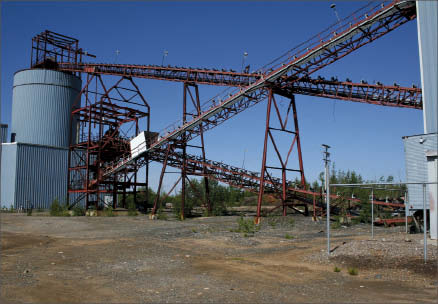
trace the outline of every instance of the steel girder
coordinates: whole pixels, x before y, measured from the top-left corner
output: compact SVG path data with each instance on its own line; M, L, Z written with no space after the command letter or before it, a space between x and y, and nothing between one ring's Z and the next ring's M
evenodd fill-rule
M375 40L416 17L416 7L414 1L394 1L387 5L380 7L380 5L374 7L361 18L353 15L345 19L341 26L329 29L317 36L301 49L294 53L290 52L265 68L269 74L247 87L238 89L227 96L223 96L222 101L218 105L214 104L207 105L202 114L166 133L161 135L156 142L151 145L149 151L161 146L166 145L171 141L181 141L183 134L185 140L189 141L200 134L201 130L200 126L202 123L202 130L206 131L218 125L246 109L258 103L266 98L270 87L285 89L293 83L342 58L357 49ZM108 168L104 174L109 174L126 166L131 161L128 156L115 167Z

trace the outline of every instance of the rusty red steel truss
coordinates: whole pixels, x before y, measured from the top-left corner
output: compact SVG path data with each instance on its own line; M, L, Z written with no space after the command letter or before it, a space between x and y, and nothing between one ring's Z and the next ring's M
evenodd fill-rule
M319 77L315 79L307 76L293 81L289 81L288 85L281 87L273 83L272 88L282 95L288 95L292 94L313 96L366 103L378 105L422 109L422 96L421 88L411 87L402 87L395 85L391 85L360 83L355 83L351 81L340 81L335 78L328 80ZM260 73L239 73L235 71L218 70L197 68L175 67L164 67L152 65L97 64L93 63L80 63L76 64L66 63L58 63L58 69L63 71L70 72L89 73L103 75L113 75L140 78L210 85L239 87L246 86L260 79L264 75Z
M191 175L207 177L240 189L258 194L260 191L260 186L263 180L265 195L269 195L281 200L284 193L278 190L286 184L286 205L292 208L298 206L302 206L306 207L314 204L314 200L317 207L324 211L325 205L321 200L325 195L302 187L301 181L291 180L284 180L280 178L266 174L262 180L260 173L226 164L226 163L205 159L200 155L195 155L187 153L185 157L181 151L177 151L170 145L165 149L156 149L151 152L149 160L165 164L166 166L181 169L185 159L186 173ZM392 203L388 202L374 201L374 205L379 205L388 206L396 208L404 208L404 204ZM331 199L338 199L343 201L348 200L359 204L360 200L356 198L347 198L334 194L330 194ZM156 209L162 205L158 197ZM172 192L174 187L167 192ZM337 206L334 203L332 207ZM180 182L179 178L176 183ZM277 206L282 208L283 205Z
M92 203L97 207L99 201L105 203L104 195L111 193L114 207L118 194L122 194L124 202L128 190L140 186L147 186L148 172L146 168L146 183L138 184L136 171L151 161L163 162L158 194L167 165L181 168L182 191L184 196L187 175L196 175L213 178L236 187L259 192L257 217L260 218L261 198L265 193L272 193L281 199L284 215L287 207L295 208L297 202L305 205L314 204L317 193L305 189L305 182L294 94L308 95L383 105L421 109L421 90L416 88L404 88L397 86L369 85L365 83L340 82L336 80L310 79L311 74L377 39L416 17L415 1L394 1L381 4L371 3L263 67L250 74L248 69L241 73L231 70L224 70L145 65L127 65L82 63L82 55L89 55L78 48L77 40L67 41L63 48L73 52L65 57L63 50L44 53L41 58L41 43L51 44L56 49L58 42L46 35L40 35L43 42L37 39L37 47L32 49L31 67L43 66L71 73L87 73L87 84L80 94L86 102L72 111L72 127L78 120L80 127L80 140L71 146L69 174L69 194L75 197L73 204L79 201L78 194L87 200L86 207ZM268 98L264 152L260 176L237 173L244 171L216 170L206 158L203 133L217 126L241 112ZM148 137L147 150L136 157L131 157L127 139L139 133L139 119L147 118L147 126L140 129L149 131L150 109L131 77L184 82L182 120L158 135ZM199 99L198 84L204 84L237 87L201 105ZM130 104L131 100L120 94L119 83L125 80L129 81L136 96L140 96L147 111ZM283 156L278 150L273 135L274 131L290 134L290 150ZM271 142L280 165L276 167L267 164L267 142ZM286 113L280 113L274 94L288 97L290 101ZM106 90L100 75L112 75L121 76L121 80ZM131 131L130 136L118 136L115 131L123 131L125 123L135 122L135 131ZM288 161L295 146L298 157L299 168L289 168ZM286 172L299 172L300 182L294 184L287 180ZM187 152L188 147L200 149L201 159L191 157ZM102 86L104 92L98 93L90 90L91 80ZM294 130L287 129L288 114L293 116ZM270 174L267 169L281 171L282 178L278 179ZM200 136L201 146L189 145L189 141ZM157 210L160 198L159 194L154 204L153 213ZM115 92L119 93L120 97L111 99L108 95ZM205 199L205 204L211 212L208 195ZM279 128L270 124L275 120L281 124ZM271 122L271 110L278 116ZM89 98L89 94L95 94L94 102ZM188 105L193 105L192 110L188 111ZM206 193L208 194L208 182L206 182ZM94 131L92 125L98 127Z
M307 49L297 51L298 56L291 53L286 56L286 62L275 62L270 66L272 71L250 86L238 89L232 93L228 93L220 99L218 104L212 103L207 105L202 113L190 121L178 126L159 137L157 141L151 145L151 149L163 145L172 140L181 140L183 134L188 141L200 134L200 126L202 122L203 132L211 129L248 108L265 99L268 95L270 87L274 86L281 89L285 88L323 67L340 59L357 49L375 40L416 17L415 2L408 1L394 2L372 13L357 23L339 27L339 29L343 29L340 33L329 31L329 37L323 35L319 36L318 44L310 48L312 42ZM294 58L291 62L287 61L290 57Z
M94 55L84 52L79 46L79 40L74 38L50 31L46 30L32 38L31 55L31 67L36 68L40 67L47 68L56 68L58 62L64 62L74 64L82 62L83 56L95 57Z
M131 78L121 77L111 87L106 86L100 75L88 75L86 84L79 95L71 115L72 134L78 137L72 140L69 150L68 200L69 206L72 207L79 203L83 203L87 209L92 206L97 209L100 204L116 208L119 194L121 198L121 206L126 207L127 192L131 191L136 201L138 187L148 187L148 178L143 182L139 182L137 174L140 167L135 162L109 177L103 177L102 170L113 160L119 158L130 150L129 143L130 138L138 134L140 129L149 131L150 125L150 107L134 82ZM146 177L148 174L149 166L146 161ZM147 160L147 155L141 158Z
M307 78L312 73L342 58L357 49L375 40L416 17L415 3L406 1L395 1L386 6L374 6L369 13L364 15L365 19L357 20L353 16L335 30L331 29L319 35L304 48L287 53L266 67L267 73L254 83L231 93L218 100L219 104L212 103L199 115L188 122L182 121L180 126L176 126L174 130L170 130L160 136L154 144L148 149L149 153L156 148L168 145L172 142L188 141L198 136L202 133L218 125L264 99L271 94L274 87L277 92L290 89L291 84ZM110 174L122 168L132 161L128 157L115 166L108 168L105 174ZM379 94L383 104L387 101L386 94ZM373 95L371 99L379 99L379 95ZM263 195L263 187L261 187L259 196ZM366 97L365 102L369 102L370 98ZM398 106L402 104L397 100ZM325 90L323 94L327 94Z

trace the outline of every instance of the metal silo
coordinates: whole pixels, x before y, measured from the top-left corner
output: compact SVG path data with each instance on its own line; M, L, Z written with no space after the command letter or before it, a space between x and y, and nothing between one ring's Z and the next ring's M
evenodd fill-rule
M73 75L53 70L39 69L17 71L14 76L13 92L12 113L11 138L15 138L15 142L26 143L59 147L69 147L70 117L72 105L81 89L81 79Z

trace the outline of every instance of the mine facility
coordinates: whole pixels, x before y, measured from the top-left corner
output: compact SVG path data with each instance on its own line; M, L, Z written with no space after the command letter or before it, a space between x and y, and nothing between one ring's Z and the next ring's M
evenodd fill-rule
M257 69L246 63L248 53L244 51L240 70L183 66L167 64L168 50L163 51L161 64L119 63L117 49L115 62L98 63L100 54L92 51L80 37L52 29L34 33L28 44L29 58L20 58L14 75L2 74L3 78L13 78L12 93L12 100L2 100L2 108L11 108L11 125L1 123L1 300L6 303L224 303L306 303L310 302L359 303L436 303L438 284L437 274L438 70L438 1L395 0L382 2L358 3L353 13L340 17L335 4L324 3L337 19L335 23ZM300 116L296 103L302 96L311 96L324 102L364 103L371 107L423 113L424 133L403 135L404 157L405 181L353 179L356 173L337 175L333 163L337 158L333 144L320 137L321 158L311 160L321 165L321 184L306 179L301 121L311 118ZM417 23L417 37L405 37L406 43L417 46L421 84L406 86L363 79L357 81L319 74L358 49L364 48L412 23ZM242 166L209 159L206 138L231 120L238 121L241 113L257 105L264 108L263 136L260 166L252 169ZM166 106L179 109L179 120L160 130L155 128L154 109L140 83L153 81L180 85L183 91ZM218 189L227 189L229 197L241 203L227 206ZM222 88L214 97L203 99L202 89ZM367 132L378 132L371 119ZM223 150L234 150L223 137ZM363 167L373 160L356 159ZM151 166L158 164L160 169L151 174ZM165 181L171 174L174 178L168 187ZM242 141L251 139L252 134L246 134ZM374 147L383 150L394 147Z

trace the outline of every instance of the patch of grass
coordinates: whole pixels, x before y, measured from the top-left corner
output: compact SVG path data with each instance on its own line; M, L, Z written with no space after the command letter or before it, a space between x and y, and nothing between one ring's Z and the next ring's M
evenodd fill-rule
M234 230L235 232L239 232L244 233L244 237L247 237L255 234L255 232L259 231L260 228L254 223L253 219L246 219L242 216L241 216L238 221L238 229Z
M292 239L295 238L291 235L287 233L285 235L286 240L287 239Z
M295 221L293 218L289 220L289 224L292 228L295 224Z
M68 212L67 203L65 204L60 204L59 200L58 199L54 199L51 205L50 210L50 215L53 216L70 216L70 214Z
M352 218L351 223L355 225L362 223L361 222L360 218L356 217L357 218Z
M160 208L161 209L158 209L157 215L157 219L160 220L168 220L167 214L163 212L164 211Z
M349 267L348 269L348 273L351 275L356 276L354 275L358 275L358 269L353 267Z
M197 230L193 228L192 231L193 233L197 233Z
M73 212L73 216L85 216L85 209L81 206L77 205L72 209Z
M107 207L109 208L105 208L103 211L102 215L108 217L113 217L117 215L114 212L112 207Z
M242 261L245 259L242 257L232 257L228 259L231 260L238 261Z
M331 228L333 229L337 229L341 228L341 223L338 221L331 223Z
M335 266L333 271L336 272L341 272L341 269L336 266Z
M37 212L43 212L46 211L42 208L39 208L38 207Z
M128 203L128 216L136 216L138 215L135 204L132 200L131 202Z

